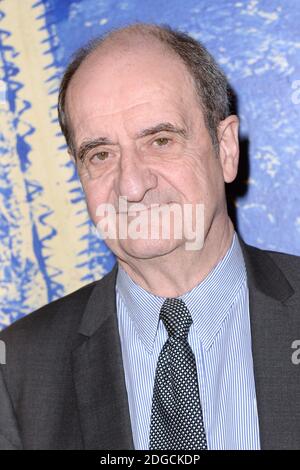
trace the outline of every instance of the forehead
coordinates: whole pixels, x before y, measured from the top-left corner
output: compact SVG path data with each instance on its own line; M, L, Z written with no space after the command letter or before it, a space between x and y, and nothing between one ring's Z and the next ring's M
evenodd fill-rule
M92 127L95 122L108 125L119 117L133 123L137 119L149 119L149 115L166 119L173 115L183 119L188 120L193 108L198 105L198 98L195 91L194 81L184 63L175 55L159 44L151 44L147 43L129 48L116 47L111 49L94 51L84 62L76 72L69 85L66 97L66 106L69 119L76 139L76 133L80 130Z

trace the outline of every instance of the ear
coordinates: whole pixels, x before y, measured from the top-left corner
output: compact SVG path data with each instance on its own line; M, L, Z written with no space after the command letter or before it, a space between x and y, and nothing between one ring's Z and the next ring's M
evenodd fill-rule
M224 180L227 184L231 182L235 179L238 170L239 154L238 129L239 125L239 118L235 115L231 115L221 121L218 127L219 152L219 156L223 171Z

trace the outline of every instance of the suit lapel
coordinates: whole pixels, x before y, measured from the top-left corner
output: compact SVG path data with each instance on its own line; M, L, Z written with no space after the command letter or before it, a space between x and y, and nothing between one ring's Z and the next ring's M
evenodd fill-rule
M292 352L291 345L297 336L293 314L299 314L293 308L293 289L279 268L265 251L247 245L239 238L243 252L247 271L252 342L252 349L261 444L261 449L288 449L299 448L300 434L300 425L299 421L300 407L295 399L299 393L299 374L291 360Z
M117 270L117 264L112 271L100 281L96 283L85 310L79 330L78 342L73 351L73 375L78 404L79 414L84 445L84 449L134 449L122 358L116 314L115 293L115 282Z
M293 303L293 289L282 272L267 253L248 245L239 237L245 261L248 281L253 361L261 445L261 449L288 449L299 448L300 424L300 409L299 400L295 399L299 394L299 374L291 360L292 351L291 344L297 337L292 316L296 312ZM115 298L115 284L117 269L117 264L114 269L100 281L96 283L83 316L79 330L78 341L73 351L73 373L84 445L85 449L134 449L120 342L117 322Z

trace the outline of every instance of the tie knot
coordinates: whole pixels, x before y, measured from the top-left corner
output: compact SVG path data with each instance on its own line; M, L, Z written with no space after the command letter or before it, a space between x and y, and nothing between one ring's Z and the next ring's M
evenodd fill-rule
M186 305L181 299L173 298L167 298L163 304L160 311L160 316L167 330L169 337L187 338L189 329L192 322L191 314Z

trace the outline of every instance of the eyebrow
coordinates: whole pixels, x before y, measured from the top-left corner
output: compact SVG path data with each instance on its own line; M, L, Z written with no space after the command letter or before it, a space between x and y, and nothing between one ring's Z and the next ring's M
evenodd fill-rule
M99 146L104 145L113 145L114 143L109 139L105 137L97 137L99 138L91 139L86 139L81 143L79 148L78 151L78 160L83 161L87 152Z
M183 128L178 127L169 122L163 122L151 127L144 129L137 134L136 136L137 138L141 138L149 135L153 135L162 131L176 133L186 138L187 136L187 131Z
M160 132L170 132L178 134L185 138L187 137L187 132L185 128L178 127L173 124L169 122L163 122L153 126L149 127L142 130L135 135L135 138L142 138L147 136L154 135ZM104 145L115 145L117 144L106 137L100 137L93 139L85 139L81 144L78 151L78 160L83 161L87 152L99 146Z

